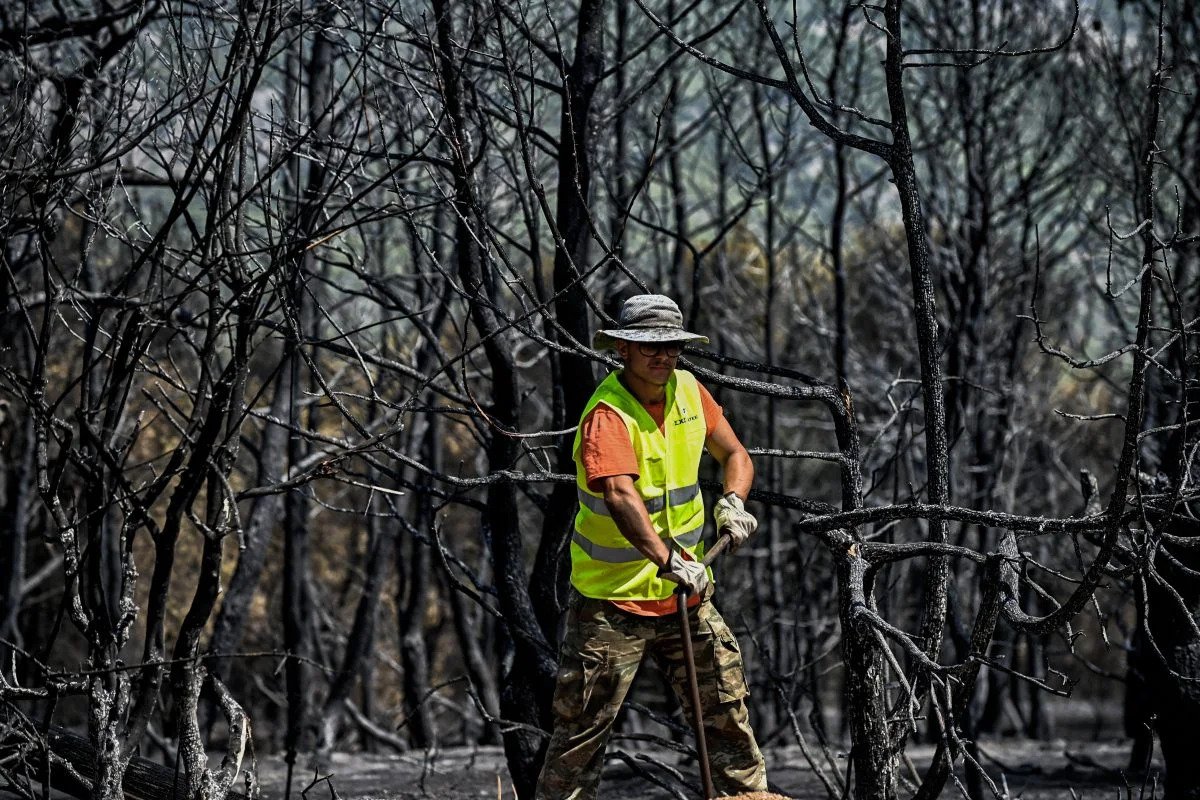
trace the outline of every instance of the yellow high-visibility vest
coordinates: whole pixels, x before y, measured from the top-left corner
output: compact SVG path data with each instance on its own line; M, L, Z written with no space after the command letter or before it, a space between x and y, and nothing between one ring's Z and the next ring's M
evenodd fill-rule
M699 385L692 373L676 369L666 388L665 422L663 431L613 372L599 385L584 409L581 421L601 402L616 412L627 425L637 460L638 476L635 486L644 502L655 530L675 549L685 550L699 561L703 555L704 505L698 482L698 471L707 433ZM657 577L657 567L632 546L620 532L602 496L588 489L581 457L581 430L576 433L573 450L576 467L579 504L571 546L572 584L583 596L614 600L653 600L670 598L677 584Z

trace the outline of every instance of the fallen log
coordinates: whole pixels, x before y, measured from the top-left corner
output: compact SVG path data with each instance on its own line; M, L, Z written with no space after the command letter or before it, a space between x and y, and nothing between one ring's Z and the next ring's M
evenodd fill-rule
M50 771L52 788L82 800L90 800L92 787L88 784L82 783L80 777L89 782L95 779L95 750L88 738L61 727L53 726L47 739L50 750L54 756L70 765L70 770L56 764ZM128 800L187 800L188 794L185 775L168 766L134 755L127 767L123 782L124 797ZM245 794L231 790L227 795L227 800L248 800Z

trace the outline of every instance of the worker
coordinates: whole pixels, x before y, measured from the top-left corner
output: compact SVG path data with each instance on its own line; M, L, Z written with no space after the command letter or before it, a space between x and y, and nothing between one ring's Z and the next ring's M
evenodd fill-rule
M720 796L767 789L765 764L750 725L745 700L748 694L738 642L712 602L712 572L702 564L705 509L697 475L704 448L722 465L724 494L713 507L717 528L729 534L733 551L757 529L757 520L742 506L754 480L752 460L709 392L688 372L675 367L684 344L707 344L708 338L685 330L677 303L664 295L638 295L624 302L616 328L596 333L595 349L616 349L623 366L602 381L585 407L574 441L579 506L570 548L572 592L553 701L554 728L537 788L536 800L590 800L595 799L611 728L647 650L668 677L689 718L693 718L674 592L677 585L687 590L689 619L714 786Z

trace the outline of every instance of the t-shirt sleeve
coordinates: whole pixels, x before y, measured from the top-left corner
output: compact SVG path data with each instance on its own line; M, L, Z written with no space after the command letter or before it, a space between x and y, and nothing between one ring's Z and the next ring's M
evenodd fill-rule
M580 453L588 488L594 492L599 492L601 488L595 484L600 479L617 475L629 474L636 481L639 475L636 456L626 423L618 413L602 404L596 406L581 423L581 436Z
M701 397L706 427L706 436L711 436L720 420L723 416L723 409L715 400L709 391L701 384L698 381L697 384Z

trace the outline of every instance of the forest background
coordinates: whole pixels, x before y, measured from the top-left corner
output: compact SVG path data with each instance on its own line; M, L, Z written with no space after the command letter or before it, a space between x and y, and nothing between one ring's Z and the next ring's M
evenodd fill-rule
M407 0L232 2L217 0L32 0L0 6L0 677L0 792L33 798L55 788L107 800L166 773L188 797L227 797L251 745L301 768L336 751L502 743L515 790L530 797L547 729L575 501L570 445L582 405L614 360L589 344L630 293L667 292L712 344L681 357L713 392L756 460L757 538L719 568L720 600L742 639L757 729L766 745L796 745L831 797L992 796L977 744L992 737L1049 737L1080 703L1125 697L1123 725L1110 716L1104 736L1128 736L1134 773L1162 753L1168 800L1200 797L1193 724L1200 714L1200 583L1196 519L1198 239L1200 232L1200 22L1193 2L979 0L861 3L686 0ZM677 776L636 754L689 746L660 683L647 677L625 710L614 752L655 784L678 786ZM936 746L919 770L904 758L913 741Z

